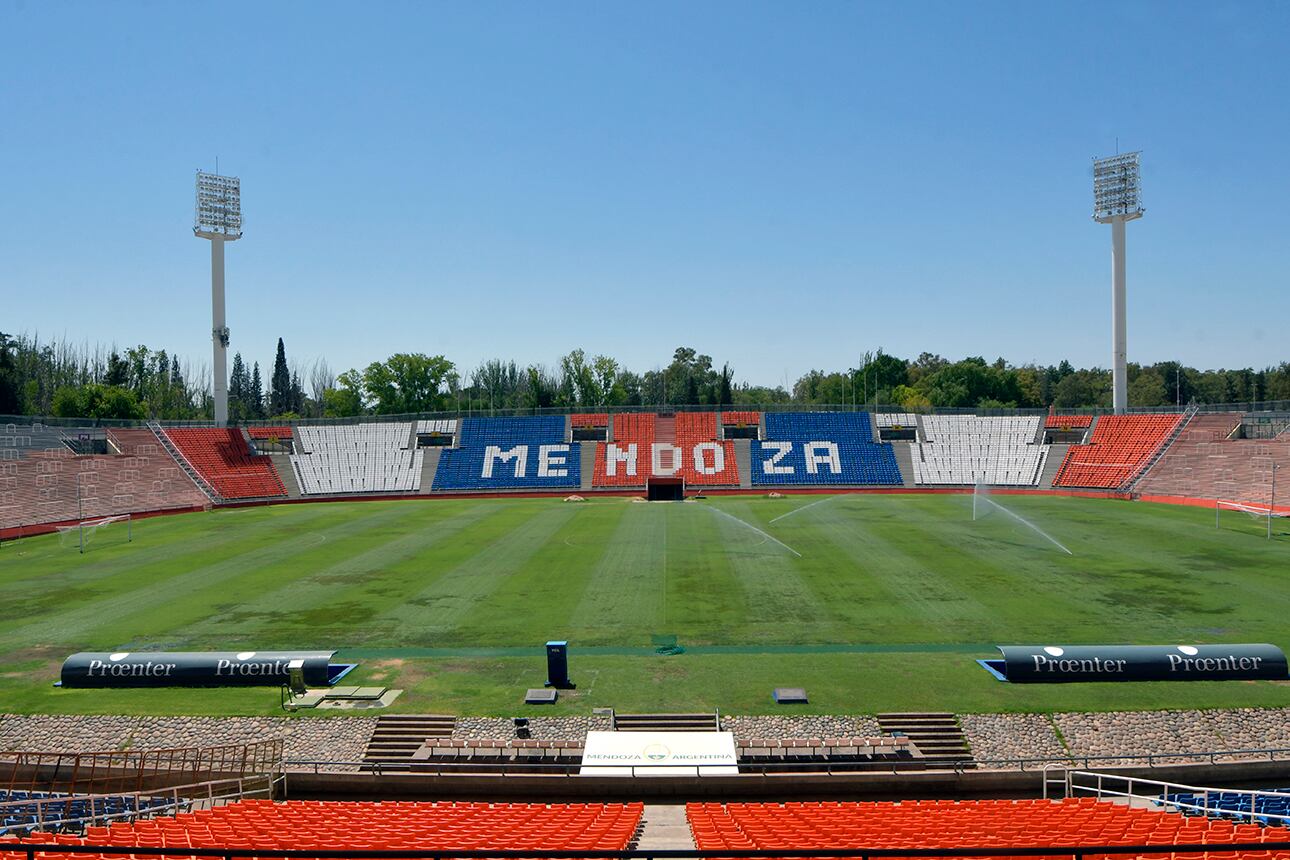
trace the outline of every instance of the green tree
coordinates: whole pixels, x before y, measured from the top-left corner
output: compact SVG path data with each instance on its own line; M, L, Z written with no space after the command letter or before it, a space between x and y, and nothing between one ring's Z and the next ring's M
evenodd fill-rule
M146 417L146 410L134 391L120 386L108 386L97 383L90 383L80 386L62 386L55 392L52 410L55 416L70 418L113 419L141 419Z
M262 378L258 362L254 362L247 401L250 407L251 417L262 420L265 416L265 403Z
M1128 401L1130 405L1142 407L1155 407L1164 405L1168 402L1166 398L1164 378L1154 369L1146 369L1139 371L1129 384L1128 389Z
M279 415L291 411L293 407L291 385L291 377L286 358L284 342L281 336L278 340L273 370L270 380L269 405L269 412L273 415Z
M443 355L431 356L420 354L397 353L383 362L374 362L365 369L362 376L364 393L379 414L400 414L435 411L444 405L444 384L447 376L454 366Z
M323 392L322 408L324 417L350 417L360 415L363 410L363 401L362 394L363 382L362 375L356 370L351 369L340 374L337 378L337 387L329 388Z
M103 379L103 384L111 386L125 386L129 379L129 366L114 349L109 356L106 373Z

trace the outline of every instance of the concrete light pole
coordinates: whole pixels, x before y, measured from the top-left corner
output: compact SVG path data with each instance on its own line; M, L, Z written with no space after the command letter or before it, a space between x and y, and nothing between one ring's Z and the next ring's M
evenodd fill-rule
M1094 219L1100 223L1109 223L1112 227L1112 337L1113 407L1116 414L1127 412L1127 337L1126 302L1125 223L1142 217L1144 211L1140 204L1140 151L1094 160Z
M198 171L196 181L196 201L193 233L198 237L211 241L212 322L214 393L214 415L217 426L226 426L228 419L228 395L227 350L230 338L225 316L225 303L224 244L242 237L242 218L240 204L240 179Z

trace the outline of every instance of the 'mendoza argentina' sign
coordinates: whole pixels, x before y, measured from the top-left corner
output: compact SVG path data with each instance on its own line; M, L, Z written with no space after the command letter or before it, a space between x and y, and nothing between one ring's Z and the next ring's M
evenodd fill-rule
M352 667L330 663L335 651L244 651L237 652L79 652L68 657L62 666L60 683L65 687L251 686L278 686L289 682L292 664L297 663L302 671L304 683L311 686L331 685Z
M1282 680L1288 678L1287 659L1281 649L1268 643L1224 645L1130 646L1120 645L1036 646L998 646L1004 659L978 661L1001 680L1025 683L1046 683L1110 681Z

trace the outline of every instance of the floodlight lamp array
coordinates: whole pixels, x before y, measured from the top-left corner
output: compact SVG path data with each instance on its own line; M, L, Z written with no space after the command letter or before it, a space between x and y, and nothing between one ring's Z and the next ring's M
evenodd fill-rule
M196 179L196 197L194 233L200 235L211 235L238 239L242 234L242 216L240 202L240 178L230 177L198 171Z
M1093 160L1094 194L1094 219L1103 223L1118 218L1132 219L1142 216L1140 173L1141 151Z

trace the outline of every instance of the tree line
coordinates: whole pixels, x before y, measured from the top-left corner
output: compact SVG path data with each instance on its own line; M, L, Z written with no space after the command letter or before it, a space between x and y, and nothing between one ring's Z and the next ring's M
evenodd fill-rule
M258 362L234 353L229 382L230 420L239 421L463 411L504 411L549 408L586 409L702 405L739 408L773 404L895 406L912 412L935 407L984 408L1108 408L1111 404L1111 371L1100 368L1075 368L1067 361L1045 366L972 356L953 361L929 352L909 360L878 350L861 354L852 368L805 372L790 388L737 381L732 367L690 347L677 347L667 364L643 371L630 370L611 357L571 350L553 366L493 358L464 373L445 356L403 352L335 375L323 358L306 367L288 362L284 341L279 337L271 372L265 379ZM182 362L176 355L142 346L120 349L0 333L0 415L181 420L209 420L213 414L209 367ZM1200 370L1171 361L1148 365L1129 364L1129 403L1139 407L1290 400L1290 362L1260 369Z

